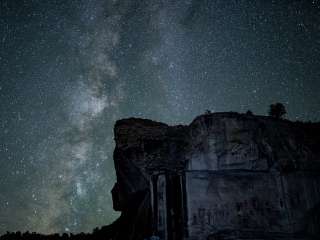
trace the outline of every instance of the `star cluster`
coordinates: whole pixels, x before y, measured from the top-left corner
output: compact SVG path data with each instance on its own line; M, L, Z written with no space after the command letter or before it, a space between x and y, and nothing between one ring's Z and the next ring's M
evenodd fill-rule
M6 231L36 231L41 233L90 231L95 227L111 223L118 215L112 208L110 191L115 181L115 175L112 156L114 146L113 135L113 125L117 119L134 116L153 119L171 124L188 123L197 115L208 109L212 111L235 111L244 112L249 109L256 114L266 114L269 104L276 102L284 102L291 120L320 121L320 1L288 1L160 0L81 0L77 1L1 0L0 5L0 218L0 235Z

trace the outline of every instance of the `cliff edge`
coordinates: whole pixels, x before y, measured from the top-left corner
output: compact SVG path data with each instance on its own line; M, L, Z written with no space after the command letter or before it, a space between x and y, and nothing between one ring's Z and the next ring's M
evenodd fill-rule
M320 124L292 122L268 117L234 113L215 113L198 116L190 125L169 126L165 124L144 119L130 118L117 121L114 128L115 143L114 158L117 180L112 192L114 209L121 212L121 217L116 221L121 231L117 232L116 239L143 239L154 236L164 239L307 239L320 235Z

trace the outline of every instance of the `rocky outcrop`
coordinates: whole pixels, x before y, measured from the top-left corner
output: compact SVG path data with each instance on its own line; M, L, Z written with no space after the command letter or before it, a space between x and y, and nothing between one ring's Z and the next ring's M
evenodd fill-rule
M112 190L114 209L122 213L117 222L120 230L115 239L144 239L151 236L158 236L163 239L307 239L320 234L319 229L320 216L319 212L320 202L320 123L297 123L265 117L234 113L215 113L198 116L189 126L171 126L149 120L132 118L117 121L114 130L116 145L114 153L114 159L117 177L117 182Z

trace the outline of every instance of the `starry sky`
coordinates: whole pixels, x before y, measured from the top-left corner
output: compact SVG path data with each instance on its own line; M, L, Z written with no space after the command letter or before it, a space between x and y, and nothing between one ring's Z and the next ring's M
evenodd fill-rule
M26 230L44 233L90 231L95 227L111 223L120 214L113 211L110 191L115 181L112 154L114 146L113 135L113 125L117 119L133 116L147 118L172 124L187 123L206 110L247 112L248 108L257 114L266 115L270 103L283 102L288 112L287 118L293 120L320 121L320 0L295 1L197 0L67 0L0 0L0 235L6 231Z

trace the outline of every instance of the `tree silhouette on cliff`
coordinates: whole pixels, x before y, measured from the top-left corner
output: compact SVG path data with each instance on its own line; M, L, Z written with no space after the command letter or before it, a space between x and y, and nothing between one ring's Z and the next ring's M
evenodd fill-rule
M273 117L277 119L280 119L287 113L285 107L282 103L276 102L278 103L271 104L269 107L269 116Z

